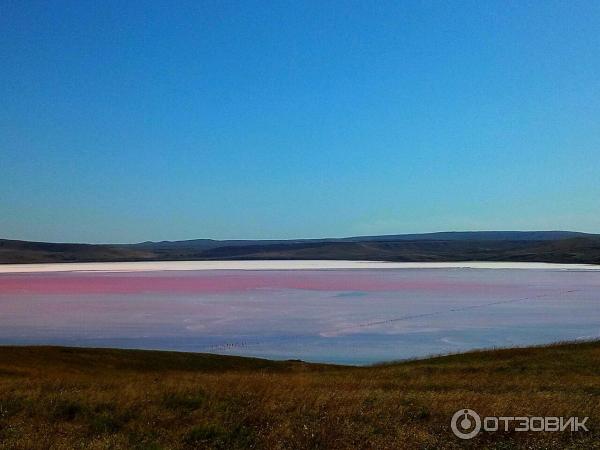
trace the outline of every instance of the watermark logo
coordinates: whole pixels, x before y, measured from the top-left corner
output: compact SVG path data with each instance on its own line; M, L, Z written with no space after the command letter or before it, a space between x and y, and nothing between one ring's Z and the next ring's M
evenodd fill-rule
M474 411L470 409L460 409L454 414L451 420L451 428L454 434L461 439L470 439L479 434L482 430L486 432L508 431L511 430L518 432L530 431L535 432L589 431L586 424L588 417L581 418L577 417L517 417L491 416L482 418Z
M456 412L451 419L451 427L454 434L461 439L470 439L476 436L481 431L481 418L476 412L470 409L463 409Z

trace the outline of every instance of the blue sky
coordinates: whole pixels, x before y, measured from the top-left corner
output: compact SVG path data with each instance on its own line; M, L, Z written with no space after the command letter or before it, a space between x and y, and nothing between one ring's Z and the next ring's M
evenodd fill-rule
M450 230L559 229L600 232L600 3L594 1L530 2L523 1L265 2L122 2L39 2L3 0L0 5L0 237L52 241L118 242L196 238L294 238Z

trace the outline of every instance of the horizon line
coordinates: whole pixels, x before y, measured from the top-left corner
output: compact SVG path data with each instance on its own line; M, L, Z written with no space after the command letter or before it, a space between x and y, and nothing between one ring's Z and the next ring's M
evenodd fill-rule
M331 236L307 238L213 238L207 237L176 239L147 240L130 242L93 242L71 241L50 241L23 239L5 238L0 237L0 241L10 241L51 244L86 245L129 245L171 243L191 241L210 241L214 242L245 241L270 242L275 241L313 241L338 240L368 238L378 238L419 235L452 234L467 233L566 233L595 236L600 234L589 232L559 229L543 230L536 229L526 230L514 230L490 229L488 230L447 230L419 232L373 234L342 236L335 237Z

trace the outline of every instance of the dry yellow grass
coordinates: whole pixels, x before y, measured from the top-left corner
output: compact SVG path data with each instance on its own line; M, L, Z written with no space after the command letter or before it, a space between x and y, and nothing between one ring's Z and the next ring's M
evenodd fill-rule
M50 448L55 449L179 449L183 448L336 449L451 448L600 448L600 342L481 352L364 368L343 367L180 353L45 347L0 347L0 447L10 449ZM471 441L461 441L450 432L449 421L455 410L468 407L483 415L589 416L587 433L551 433L483 432Z

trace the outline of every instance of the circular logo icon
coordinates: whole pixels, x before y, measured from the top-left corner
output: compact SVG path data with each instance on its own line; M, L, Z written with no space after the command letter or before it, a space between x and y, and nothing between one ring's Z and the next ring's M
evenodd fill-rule
M454 414L451 420L451 428L454 434L461 439L470 439L476 436L479 432L481 428L481 420L479 415L474 411L470 409L461 409Z

